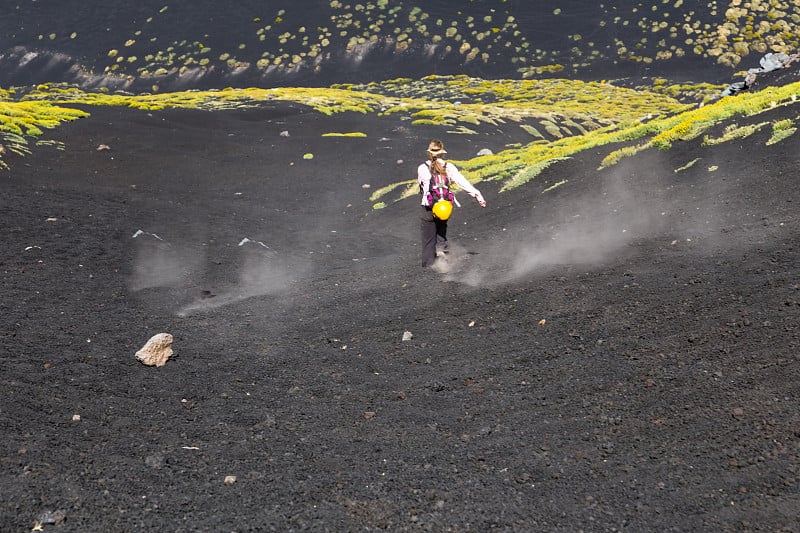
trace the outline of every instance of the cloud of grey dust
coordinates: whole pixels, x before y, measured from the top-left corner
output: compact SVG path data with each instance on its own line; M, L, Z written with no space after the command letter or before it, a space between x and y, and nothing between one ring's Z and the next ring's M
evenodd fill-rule
M132 274L129 284L130 288L134 292L149 288L162 287L177 287L184 284L202 267L204 260L204 255L202 251L186 246L176 246L164 241L158 235L137 233L138 239Z
M154 288L170 289L172 293L167 298L174 300L176 290L178 301L184 295L188 303L178 303L177 315L183 316L236 303L249 298L285 292L298 277L309 268L297 260L282 256L262 243L245 238L240 241L228 261L231 265L228 272L217 273L216 278L225 278L217 281L205 279L209 271L208 250L200 245L173 245L157 235L137 232L136 252L129 284L130 291L136 292Z
M254 243L248 239L243 239L239 245L242 255L238 269L238 277L236 281L215 291L212 297L203 296L194 300L178 310L178 316L186 316L196 312L205 311L237 303L247 299L261 296L281 294L287 292L295 281L306 273L308 267L268 249L259 249L264 243Z
M536 218L548 220L546 224L531 228L529 219L516 228L509 228L508 235L491 244L474 259L464 271L449 278L474 286L509 283L533 275L541 275L561 266L570 265L596 266L620 255L631 242L663 229L668 217L659 198L662 193L656 189L648 191L647 197L628 188L614 176L610 176L600 194L587 194L569 202L556 213L546 210L547 214L535 213Z

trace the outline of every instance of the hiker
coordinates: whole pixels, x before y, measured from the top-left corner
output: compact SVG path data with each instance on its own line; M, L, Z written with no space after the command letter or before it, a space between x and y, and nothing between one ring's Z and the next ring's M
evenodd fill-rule
M452 203L458 204L449 188L453 182L477 201L481 207L486 207L486 203L480 191L467 181L455 165L441 158L446 152L442 141L434 139L430 141L427 151L429 160L418 166L418 181L422 198L421 231L422 245L421 258L423 267L433 266L437 256L447 253L448 249L448 244L446 236L448 219L452 210ZM437 204L440 199L444 201Z

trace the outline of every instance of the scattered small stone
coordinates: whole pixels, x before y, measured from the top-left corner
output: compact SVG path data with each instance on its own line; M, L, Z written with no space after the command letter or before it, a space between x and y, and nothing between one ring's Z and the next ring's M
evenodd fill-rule
M64 522L66 518L66 511L60 509L53 511L44 511L40 513L36 516L36 521L42 524L51 524L58 525Z
M233 485L236 481L238 477L231 475L225 476L224 483L227 486Z
M290 135L288 131L286 130L282 131L280 133L281 138L282 137L289 137Z
M105 144L99 144L97 148L96 147L96 151L103 151L110 150L110 146Z
M81 415L79 414L73 414L72 417L72 421L80 421L81 419Z
M364 418L368 420L373 419L376 414L377 413L370 411L368 411L364 413Z
M403 334L402 339L403 342L409 341L413 338L413 334L409 331L405 331Z
M159 333L150 338L144 346L135 355L137 359L144 364L150 366L163 366L166 362L173 354L172 346L173 340L173 336L168 333Z
M483 148L485 149L482 149L477 152L477 156L492 155L493 155L493 151L487 148Z

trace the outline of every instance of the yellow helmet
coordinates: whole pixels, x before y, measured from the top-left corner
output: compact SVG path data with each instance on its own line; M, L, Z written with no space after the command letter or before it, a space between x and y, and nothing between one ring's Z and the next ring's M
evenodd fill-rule
M432 210L434 217L440 220L444 221L448 220L453 210L453 203L447 200L441 199L434 203Z

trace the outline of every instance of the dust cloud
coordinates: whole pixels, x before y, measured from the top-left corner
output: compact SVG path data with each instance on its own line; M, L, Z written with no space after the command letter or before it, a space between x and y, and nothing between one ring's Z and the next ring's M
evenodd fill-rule
M208 291L200 297L179 309L177 315L186 316L191 314L237 303L250 298L283 293L289 290L298 276L303 274L305 269L296 262L290 261L273 251L256 249L251 246L242 250L243 258L239 261L238 278L235 282L215 291Z
M450 272L447 279L475 286L510 283L523 278L545 274L563 266L597 267L632 252L632 243L655 239L667 246L679 243L695 245L696 253L702 254L720 246L730 247L737 245L719 231L725 223L720 206L724 201L728 185L718 180L707 180L700 184L681 184L672 171L650 169L651 173L632 185L617 175L607 176L599 190L558 204L558 208L546 206L531 213L527 220L512 224L497 241L489 244L459 272ZM534 227L535 220L542 220L547 222Z
M619 254L634 239L654 231L659 226L659 218L653 213L639 207L633 198L612 198L602 203L585 199L576 203L570 218L550 227L548 234L534 240L522 241L511 260L510 278L514 279L533 273L545 272L558 265L598 265Z
M138 242L129 287L134 292L158 288L168 289L177 294L176 313L181 316L229 305L254 297L282 293L290 289L294 281L305 273L308 268L301 260L285 256L269 248L262 243L244 238L236 245L223 248L219 253L220 257L214 257L214 253L200 243L179 245L172 244L155 235L147 234L152 237Z
M150 288L161 287L177 287L186 283L197 271L201 270L204 262L204 252L188 246L176 246L162 240L158 236L153 236L148 240L138 242L131 279L129 285L131 290L135 292Z

